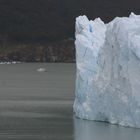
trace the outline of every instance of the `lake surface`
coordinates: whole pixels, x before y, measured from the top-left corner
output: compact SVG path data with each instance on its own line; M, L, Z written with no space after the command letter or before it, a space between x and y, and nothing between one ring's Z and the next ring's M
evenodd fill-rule
M111 125L107 123L99 122L89 121L78 119L73 115L73 107L72 109L74 98L75 72L75 64L48 64L40 63L30 64L0 65L0 140L100 140L104 139L111 140L140 140L140 129L128 128L115 125ZM37 69L40 68L46 68L47 72L38 72Z

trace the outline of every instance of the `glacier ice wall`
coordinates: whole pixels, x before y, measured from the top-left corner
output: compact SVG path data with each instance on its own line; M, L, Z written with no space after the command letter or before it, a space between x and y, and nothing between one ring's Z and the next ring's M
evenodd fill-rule
M132 13L129 17L116 18L108 24L104 24L104 23L99 17L93 21L89 21L86 16L79 16L76 20L76 32L75 34L76 38L75 42L76 50L76 63L77 69L75 98L74 107L74 111L77 117L85 119L101 121L105 121L109 122L113 124L119 124L125 126L135 127L140 128L140 17Z

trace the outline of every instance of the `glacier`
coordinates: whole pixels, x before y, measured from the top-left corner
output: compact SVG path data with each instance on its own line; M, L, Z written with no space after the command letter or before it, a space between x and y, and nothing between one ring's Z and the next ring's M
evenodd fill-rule
M76 55L76 80L75 99L73 108L76 116L82 119L101 121L109 122L113 124L117 124L125 126L132 127L140 128L140 16L133 13L131 13L129 17L117 17L109 23L105 24L99 17L94 20L90 20L85 16L80 16L76 18L76 30L75 34L76 40L75 39Z

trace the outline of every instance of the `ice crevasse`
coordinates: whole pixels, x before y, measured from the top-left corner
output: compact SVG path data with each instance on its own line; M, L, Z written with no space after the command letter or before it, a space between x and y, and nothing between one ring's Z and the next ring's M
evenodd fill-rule
M94 20L90 20L85 16L79 16L76 20L76 30L75 34L76 38L75 42L76 52L76 74L76 84L74 108L75 115L80 118L84 119L101 121L105 121L109 122L113 124L119 124L125 126L140 128L140 16L131 13L129 17L117 17L112 21L106 25L100 18Z

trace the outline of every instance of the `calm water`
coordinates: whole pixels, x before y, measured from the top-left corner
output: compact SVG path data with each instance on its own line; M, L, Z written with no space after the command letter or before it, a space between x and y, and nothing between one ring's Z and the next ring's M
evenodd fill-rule
M75 64L39 64L27 64L5 65L0 65L0 140L64 140L100 140L104 139L119 140L140 140L140 129L127 128L115 125L111 125L107 123L98 122L81 120L74 117L73 114L72 107L74 99L74 91L75 69ZM47 72L42 72L42 73L35 71L41 67L47 68Z

